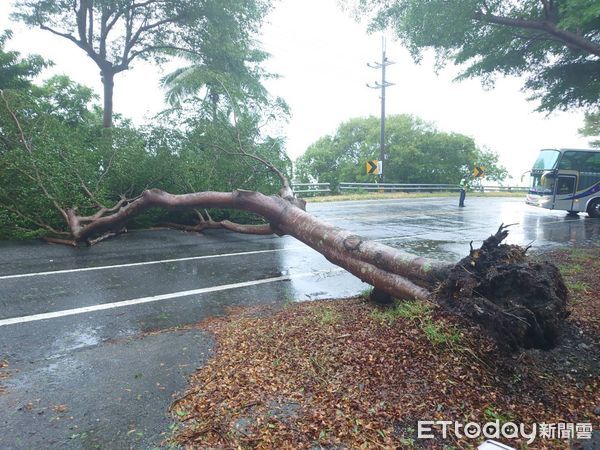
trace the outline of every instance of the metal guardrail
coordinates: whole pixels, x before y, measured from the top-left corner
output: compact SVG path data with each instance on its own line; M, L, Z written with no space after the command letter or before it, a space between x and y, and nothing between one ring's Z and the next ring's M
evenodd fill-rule
M339 187L340 194L346 191L408 192L458 192L462 188L458 185L450 184L430 184L424 183L420 184L410 183L360 183L340 182ZM293 191L300 194L314 194L316 195L333 193L329 183L292 183ZM521 186L489 186L472 186L471 190L483 192L528 192L529 188Z
M292 187L295 193L301 193L305 194L310 193L318 194L327 193L331 194L330 183L292 183ZM303 189L295 189L298 187Z
M519 186L481 186L480 189L483 192L528 192L530 188L529 187ZM476 187L475 189L476 189L480 187Z

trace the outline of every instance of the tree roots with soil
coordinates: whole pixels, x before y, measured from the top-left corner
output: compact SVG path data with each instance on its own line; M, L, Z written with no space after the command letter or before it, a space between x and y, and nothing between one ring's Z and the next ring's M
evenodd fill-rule
M480 249L471 249L470 254L453 267L448 276L440 285L435 294L436 299L446 308L477 323L499 343L510 348L535 348L548 349L553 347L556 343L561 325L567 316L567 289L557 267L547 262L530 262L526 256L527 248L502 243L508 234L507 226L501 225L497 233L485 240Z

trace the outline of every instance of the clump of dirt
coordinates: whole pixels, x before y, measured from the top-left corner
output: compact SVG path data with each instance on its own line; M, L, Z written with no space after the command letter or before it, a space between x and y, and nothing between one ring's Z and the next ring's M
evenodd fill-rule
M448 277L439 287L436 292L436 299L452 312L475 322L501 345L510 349L529 348L552 349L556 344L564 319L568 316L567 305L568 291L558 268L549 262L529 261L526 255L528 248L502 243L508 234L507 226L501 225L497 232L484 241L480 249L471 249L470 254L459 262L451 271Z

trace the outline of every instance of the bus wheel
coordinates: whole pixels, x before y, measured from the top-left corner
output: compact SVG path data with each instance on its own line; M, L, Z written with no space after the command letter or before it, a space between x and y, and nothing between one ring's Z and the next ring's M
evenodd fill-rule
M590 202L588 206L587 211L590 217L595 218L600 218L600 198L596 198Z

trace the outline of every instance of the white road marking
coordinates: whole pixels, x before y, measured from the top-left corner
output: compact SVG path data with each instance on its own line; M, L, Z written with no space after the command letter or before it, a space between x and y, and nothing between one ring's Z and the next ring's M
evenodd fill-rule
M242 252L197 256L170 259L146 261L134 263L128 263L112 265L86 267L82 268L65 269L52 271L34 272L0 276L0 280L23 278L38 276L44 276L101 270L124 268L178 262L218 258L253 255L286 251L291 250L312 249L306 245L301 245L291 246L274 249L261 250ZM372 239L374 241L382 241L406 238L412 236L399 236L390 238Z
M278 252L288 250L295 250L305 248L302 246L293 246L274 249L252 251L210 255L158 260L112 265L98 266L51 271L17 274L0 276L0 280L38 276L43 276L70 273L120 268L121 268L177 262L227 257L251 255Z
M325 270L295 274L223 285L209 287L192 290L181 291L177 292L122 301L77 308L59 311L6 319L0 320L0 326L10 325L50 319L117 308L183 297L226 290L236 289L263 284L289 280L323 274L329 274L343 271L344 269L339 268L337 269Z

